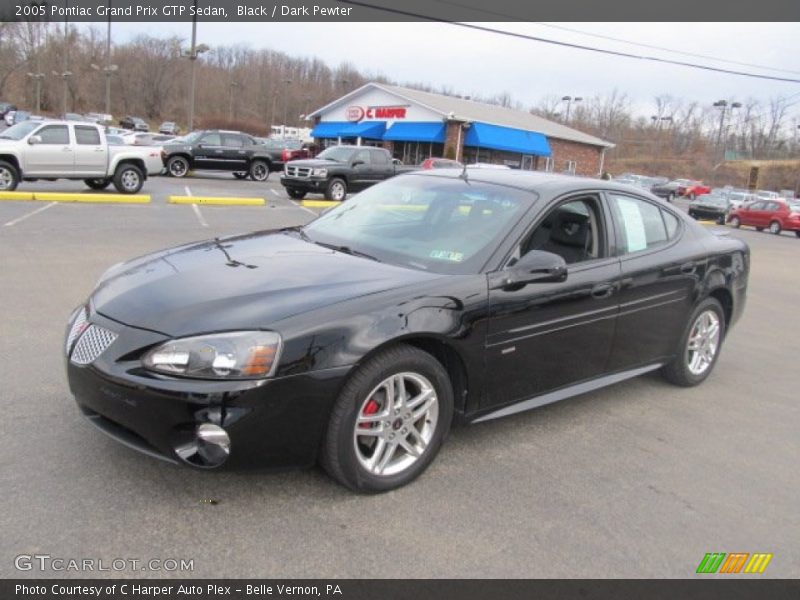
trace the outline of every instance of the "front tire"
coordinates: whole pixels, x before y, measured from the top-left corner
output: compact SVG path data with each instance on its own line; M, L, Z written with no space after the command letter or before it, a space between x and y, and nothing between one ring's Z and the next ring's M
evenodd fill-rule
M449 430L453 414L453 390L446 370L433 356L413 346L399 345L383 351L360 366L346 383L334 406L322 447L321 464L331 477L346 487L359 492L376 493L398 488L410 482L422 473L434 459Z
M253 181L262 182L267 180L270 172L269 165L266 161L260 160L256 160L252 162L249 171L249 175Z
M174 156L169 159L167 163L167 171L170 176L178 178L183 178L188 174L190 167L189 162L185 157L179 156Z
M342 202L346 199L347 193L347 186L345 181L340 178L332 178L326 187L325 198L329 200Z
M144 182L144 176L142 170L135 165L129 163L121 165L117 168L113 178L114 186L119 193L128 194L137 194L141 189Z
M662 368L662 373L666 380L678 386L689 387L697 385L706 379L712 371L718 357L724 336L726 327L724 312L721 305L716 299L709 297L702 301L694 310L689 318L687 327L679 343L679 350L674 359Z
M782 230L782 228L780 222L776 221L772 221L769 226L769 230L771 234L772 233L776 235L780 235Z
M732 218L731 216L729 223L732 227L736 228L740 228L741 224L740 218L737 216L733 216Z
M12 164L5 161L0 161L0 191L14 191L17 187L19 183L20 177L19 171Z
M97 178L93 179L87 179L83 182L90 188L94 190L102 190L107 188L111 183L111 179L105 178Z

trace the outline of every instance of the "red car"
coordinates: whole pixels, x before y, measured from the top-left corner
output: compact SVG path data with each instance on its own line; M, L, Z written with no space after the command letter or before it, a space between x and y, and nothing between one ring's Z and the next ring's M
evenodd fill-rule
M800 237L800 202L789 203L783 200L758 200L731 211L728 217L728 223L732 226L737 228L743 225L754 226L759 232L766 228L772 233L779 234L784 230L794 231L797 237Z
M699 181L694 181L687 185L682 185L677 188L677 192L679 196L686 197L692 200L701 195L710 193L711 187Z
M464 166L459 162L454 160L434 157L430 157L420 164L420 168L425 170L429 169L450 168L461 168Z

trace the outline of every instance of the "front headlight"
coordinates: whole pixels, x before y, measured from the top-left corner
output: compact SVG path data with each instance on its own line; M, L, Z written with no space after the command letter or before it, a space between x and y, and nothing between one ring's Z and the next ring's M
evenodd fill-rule
M312 176L319 177L327 177L328 172L326 168L316 168L312 170Z
M147 353L142 360L147 369L166 374L203 379L259 379L271 376L277 367L281 346L281 336L275 332L257 331L236 332L213 334L177 339L164 343Z

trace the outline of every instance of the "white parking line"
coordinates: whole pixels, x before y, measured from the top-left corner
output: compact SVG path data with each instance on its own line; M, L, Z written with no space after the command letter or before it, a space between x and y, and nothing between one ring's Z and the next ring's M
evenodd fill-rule
M191 206L199 222L202 227L208 228L209 226L197 204L192 204ZM184 187L184 189L187 196L192 196L191 190L188 185Z
M38 208L18 218L5 223L3 227L10 227L31 217L50 208L59 202L52 202L44 206Z
M271 193L275 195L276 197L280 197L279 193L274 189L270 189Z
M296 207L309 213L310 213L316 217L317 215L318 217L317 213L310 209L301 205L296 201L292 200L289 201L296 206Z

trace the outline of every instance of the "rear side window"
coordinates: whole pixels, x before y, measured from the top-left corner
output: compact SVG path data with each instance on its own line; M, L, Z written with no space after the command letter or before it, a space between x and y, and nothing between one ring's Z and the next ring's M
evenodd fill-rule
M76 126L75 129L76 142L80 145L99 145L101 144L99 132L95 127Z
M618 248L623 253L631 253L645 250L666 242L670 237L665 219L670 217L674 219L675 217L664 212L657 206L649 202L632 197L612 194L610 198L612 211L619 226L619 233ZM673 223L673 236L677 230L677 223Z
M211 146L218 146L222 145L220 135L217 133L212 133L204 135L200 140L200 143Z
M244 143L242 137L237 135L231 134L225 134L223 137L223 145L230 147L235 147L240 148L244 146Z
M372 159L372 163L378 165L389 165L389 160L388 156L385 152L381 151L372 151L370 152Z
M44 127L36 133L42 138L42 144L69 144L69 135L67 125L54 125Z
M662 209L662 213L667 232L668 239L672 239L677 235L678 231L679 222L678 218L669 212Z

